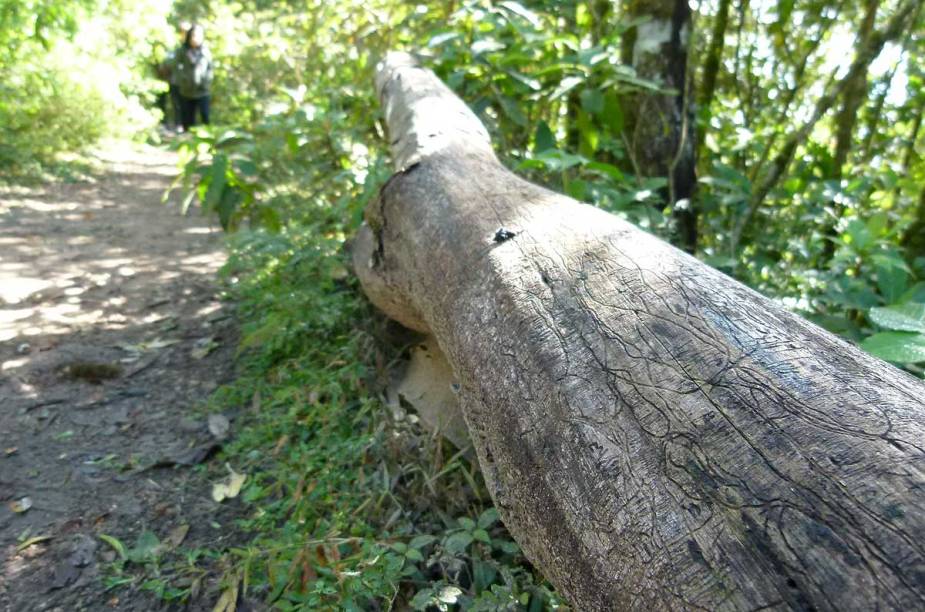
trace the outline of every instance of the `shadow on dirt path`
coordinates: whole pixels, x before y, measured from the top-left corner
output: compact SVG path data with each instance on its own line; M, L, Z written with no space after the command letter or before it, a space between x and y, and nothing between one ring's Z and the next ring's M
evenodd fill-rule
M96 181L0 192L0 610L157 610L165 605L136 581L128 588L104 590L116 553L99 535L113 536L131 547L143 531L156 534L162 551L179 545L191 551L199 544L221 549L237 506L213 502L204 470L194 468L215 453L228 422L219 417L210 424L191 409L231 375L234 330L228 306L218 300L215 273L224 260L221 234L199 215L180 216L175 205L163 206L160 198L176 172L176 157L160 149L118 148L102 155L107 169ZM188 577L203 606L217 598L216 577L208 572Z

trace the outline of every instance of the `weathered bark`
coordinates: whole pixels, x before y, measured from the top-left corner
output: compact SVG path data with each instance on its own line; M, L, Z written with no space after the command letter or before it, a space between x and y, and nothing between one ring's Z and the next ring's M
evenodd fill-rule
M680 251L605 212L528 183L501 167L478 120L431 72L414 66L406 56L392 55L379 67L377 83L391 137L396 172L369 210L354 253L355 268L370 299L394 318L435 337L458 382L458 397L488 486L506 525L532 561L579 610L759 609L764 607L829 610L919 609L925 600L925 384L820 329Z
M698 213L693 197L696 186L694 130L689 117L687 63L692 13L687 0L659 0L655 2L631 0L624 2L623 14L626 18L645 20L628 32L623 43L623 61L632 66L640 77L658 82L675 92L671 94L656 92L636 92L624 96L623 105L625 135L630 147L634 172L637 168L646 177L664 177L668 178L667 200L672 212L672 241L688 252L695 253L698 240Z

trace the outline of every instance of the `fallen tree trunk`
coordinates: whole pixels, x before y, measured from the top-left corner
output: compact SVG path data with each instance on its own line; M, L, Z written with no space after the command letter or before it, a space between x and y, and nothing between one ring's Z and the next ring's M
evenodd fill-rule
M369 209L354 252L356 270L371 301L407 327L433 335L452 369L457 393L484 475L503 520L529 557L579 610L780 608L832 610L925 608L925 383L875 359L678 250L607 213L525 182L498 163L481 122L430 71L417 67L407 55L390 55L378 69L377 81L398 170Z

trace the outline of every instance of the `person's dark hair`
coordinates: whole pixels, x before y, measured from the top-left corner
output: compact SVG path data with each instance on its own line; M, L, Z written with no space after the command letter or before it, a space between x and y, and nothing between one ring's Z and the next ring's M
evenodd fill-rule
M197 29L200 31L204 31L204 28L199 24L193 23L186 32L184 38L184 42L183 44L185 48L190 48L191 44L191 39L193 34Z

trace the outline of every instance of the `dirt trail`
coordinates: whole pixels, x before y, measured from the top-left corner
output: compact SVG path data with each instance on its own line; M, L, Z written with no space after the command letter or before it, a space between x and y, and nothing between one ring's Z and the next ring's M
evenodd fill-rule
M191 469L215 450L216 440L203 417L191 409L231 375L234 330L228 309L218 299L215 273L223 262L222 235L197 213L183 218L174 206L161 205L161 197L177 169L174 155L159 149L118 147L101 155L107 169L97 181L0 192L0 610L144 610L164 607L157 598L138 586L104 592L103 579L115 554L98 536L111 535L131 546L142 531L153 531L163 542L190 527L181 546L192 549L199 543L220 548L235 506L215 504L203 471ZM199 587L204 606L218 587L206 575ZM32 537L51 538L23 548ZM222 428L220 417L211 429Z

